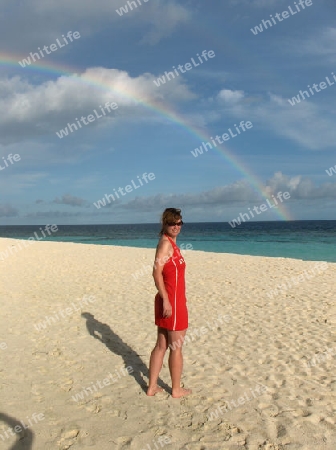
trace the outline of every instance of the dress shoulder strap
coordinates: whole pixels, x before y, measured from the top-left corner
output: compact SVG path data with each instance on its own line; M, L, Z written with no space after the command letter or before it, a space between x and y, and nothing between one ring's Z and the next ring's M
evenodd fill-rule
M169 240L175 249L176 246L177 247L176 243L167 235L165 233L165 235Z

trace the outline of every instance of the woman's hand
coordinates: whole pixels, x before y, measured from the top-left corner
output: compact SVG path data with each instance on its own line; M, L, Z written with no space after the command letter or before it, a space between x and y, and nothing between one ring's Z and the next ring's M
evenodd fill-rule
M171 317L172 313L172 307L169 300L163 300L163 316L164 318L168 318Z

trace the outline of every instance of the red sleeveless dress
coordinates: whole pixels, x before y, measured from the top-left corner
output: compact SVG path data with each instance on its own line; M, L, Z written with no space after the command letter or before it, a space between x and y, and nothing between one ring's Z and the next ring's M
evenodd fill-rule
M185 273L186 263L177 246L169 236L165 235L169 240L173 247L173 254L165 264L162 271L164 283L172 308L172 315L168 318L163 318L163 300L158 292L155 298L155 324L160 327L165 328L171 331L180 331L188 328L188 317L187 302L185 294Z

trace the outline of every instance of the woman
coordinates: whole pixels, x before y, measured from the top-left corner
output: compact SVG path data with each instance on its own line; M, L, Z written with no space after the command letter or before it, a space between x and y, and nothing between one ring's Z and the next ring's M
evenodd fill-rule
M172 397L179 398L191 394L192 390L181 388L180 383L183 365L182 347L188 324L188 314L185 293L185 262L176 243L176 237L180 234L182 223L181 209L167 208L163 213L161 218L162 228L160 232L161 238L157 246L153 271L153 276L158 292L155 298L155 323L158 328L157 341L150 358L148 396L152 396L163 390L157 386L157 382L166 351L170 346L169 367L172 383Z

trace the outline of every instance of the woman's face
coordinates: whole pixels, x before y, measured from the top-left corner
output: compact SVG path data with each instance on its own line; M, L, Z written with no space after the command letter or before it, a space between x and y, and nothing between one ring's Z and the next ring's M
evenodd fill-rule
M165 232L168 236L172 237L176 237L180 233L182 224L182 219L180 218L176 219L174 221L167 224L166 224L165 228Z

